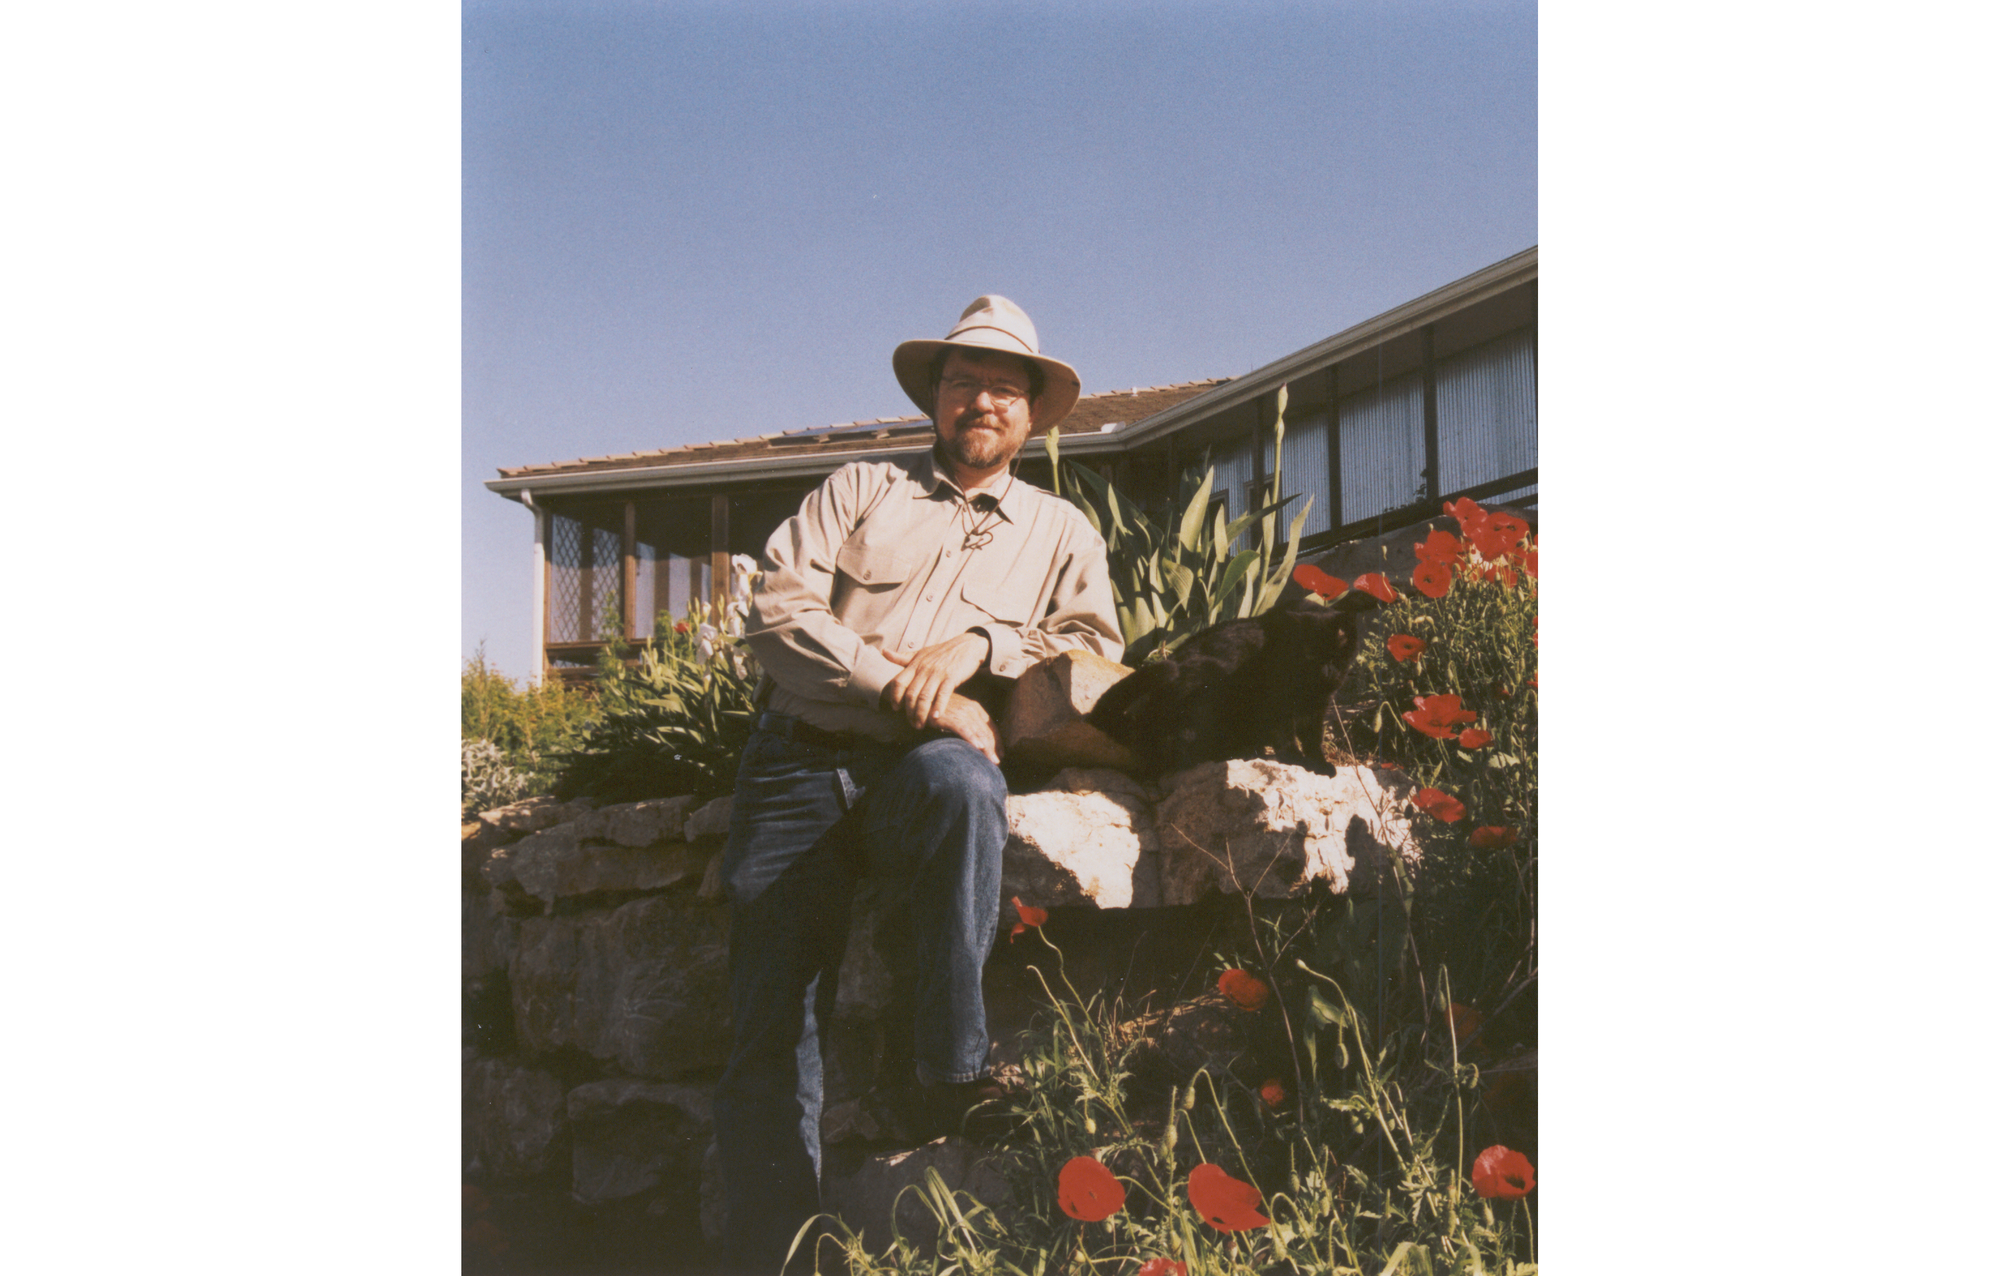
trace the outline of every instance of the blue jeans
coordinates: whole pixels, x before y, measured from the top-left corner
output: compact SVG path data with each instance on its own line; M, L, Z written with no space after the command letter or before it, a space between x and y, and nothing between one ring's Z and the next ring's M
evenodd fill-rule
M913 975L909 988L916 1073L926 1083L973 1080L982 1074L989 1049L980 980L997 929L1002 852L1007 838L1005 781L997 767L957 736L925 737L913 746L866 744L836 748L786 737L789 719L767 714L749 740L740 763L723 874L731 904L732 1057L716 1089L714 1112L728 1218L727 1245L742 1270L776 1273L797 1230L819 1207L822 1068L818 1029L831 1018L855 885L863 875L895 883L901 895L881 933L885 944L901 940Z

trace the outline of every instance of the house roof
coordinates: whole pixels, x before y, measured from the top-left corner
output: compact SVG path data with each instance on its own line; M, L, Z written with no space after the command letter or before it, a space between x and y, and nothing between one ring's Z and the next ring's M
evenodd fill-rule
M925 416L902 416L617 455L500 469L500 480L488 480L488 487L511 496L524 487L578 487L610 486L625 478L672 482L678 471L711 476L722 470L756 467L760 472L829 470L843 458L915 450L928 446L932 426ZM1226 382L1226 378L1104 392L1082 397L1059 425L1065 437L1119 430ZM1037 428L1032 437L1047 433Z

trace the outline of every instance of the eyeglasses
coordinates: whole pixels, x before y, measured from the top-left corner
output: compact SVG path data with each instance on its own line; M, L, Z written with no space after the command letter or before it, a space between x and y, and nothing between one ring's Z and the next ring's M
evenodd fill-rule
M989 382L965 376L953 376L942 379L940 389L956 398L975 399L982 392L987 394L997 408L1008 408L1026 398L1028 392L1026 388L1016 383L1004 382Z

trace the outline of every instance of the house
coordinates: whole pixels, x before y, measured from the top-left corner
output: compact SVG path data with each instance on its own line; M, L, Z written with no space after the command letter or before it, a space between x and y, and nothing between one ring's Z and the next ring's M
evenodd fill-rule
M1269 474L1277 392L1284 386L1283 490L1311 497L1301 552L1318 551L1421 521L1458 496L1532 509L1536 501L1536 248L1531 248L1236 378L1085 395L1060 426L1062 457L1092 466L1142 502L1171 496L1182 470L1213 464L1216 496L1239 514ZM732 554L757 555L769 534L825 476L847 461L920 453L931 445L927 418L907 416L615 456L505 469L486 486L535 512L536 642L546 673L586 677L606 639L649 635L657 612L685 616L690 602L723 597ZM1032 444L1022 452L1021 477L1047 487L1051 470L1043 447Z

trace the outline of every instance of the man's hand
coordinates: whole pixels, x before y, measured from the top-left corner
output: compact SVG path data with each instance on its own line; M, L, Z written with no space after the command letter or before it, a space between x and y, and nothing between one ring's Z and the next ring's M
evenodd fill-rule
M885 710L902 713L915 729L942 725L958 734L965 734L939 720L955 690L981 668L991 647L983 633L970 632L920 650L907 659L885 650L884 657L905 667L885 686L880 701Z
M995 726L985 709L978 702L954 693L948 696L944 705L926 725L950 731L974 746L990 761L998 765L1000 761L1000 744Z

